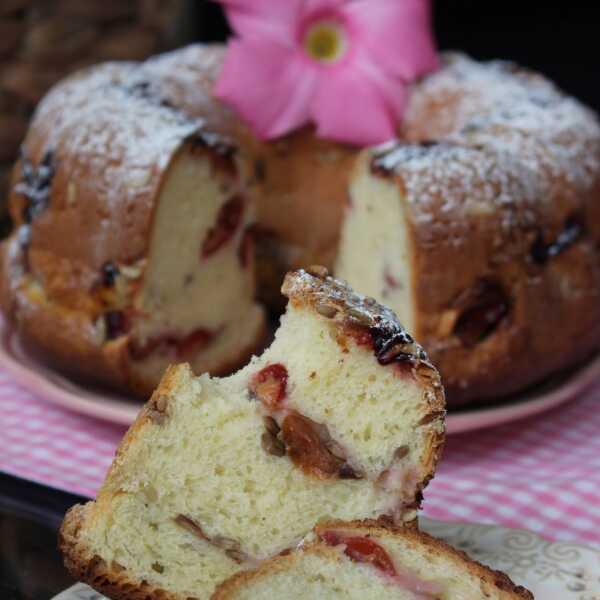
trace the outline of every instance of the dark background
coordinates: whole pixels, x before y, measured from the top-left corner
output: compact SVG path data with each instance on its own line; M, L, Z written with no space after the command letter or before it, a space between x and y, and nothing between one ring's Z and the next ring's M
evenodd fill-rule
M510 59L544 73L569 93L600 110L600 19L597 15L599 6L595 0L573 0L569 2L553 2L538 0L505 1L489 0L438 0L434 2L436 35L441 49L460 49L480 59ZM222 40L227 36L228 30L220 8L211 2L199 0L198 10L201 14L201 39L206 40Z

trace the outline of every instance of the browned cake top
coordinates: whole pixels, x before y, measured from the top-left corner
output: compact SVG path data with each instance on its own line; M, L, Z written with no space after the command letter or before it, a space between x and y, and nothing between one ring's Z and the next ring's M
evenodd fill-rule
M403 128L402 142L383 146L375 152L373 167L378 172L394 172L402 176L409 200L423 204L443 192L448 206L460 202L472 192L469 185L477 185L479 194L498 207L521 201L551 202L556 186L570 188L577 192L586 192L593 186L600 171L600 126L596 115L576 100L561 92L554 84L543 77L506 62L479 63L459 54L446 55L443 68L413 88L409 110Z
M187 140L220 156L229 157L234 149L228 139L207 128L205 120L191 115L173 104L163 91L159 77L151 77L151 70L131 63L109 63L79 73L56 86L39 105L22 149L21 161L15 170L12 209L16 223L32 223L31 246L97 270L107 259L126 263L143 257L147 248L156 195L171 159L183 142Z
M343 281L329 276L325 268L314 266L306 270L299 270L287 274L282 287L283 294L293 302L310 304L318 313L327 318L335 319L350 329L359 333L354 335L362 344L371 345L380 364L427 362L427 355L421 346L417 344L403 327L394 312L373 299L356 293Z

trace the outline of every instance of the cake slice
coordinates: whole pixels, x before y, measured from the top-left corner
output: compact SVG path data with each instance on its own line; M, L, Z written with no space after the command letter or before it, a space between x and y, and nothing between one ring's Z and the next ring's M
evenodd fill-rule
M270 600L274 598L298 599L393 600L533 600L532 594L522 587L516 585L504 574L490 569L470 559L467 555L428 535L413 529L383 527L376 522L322 523L297 550L263 563L258 569L237 574L221 585L212 600Z
M433 475L444 436L444 401L438 373L389 309L354 293L345 284L328 276L323 268L288 273L282 289L290 301L272 346L238 373L224 379L194 376L187 365L172 366L124 439L96 501L70 509L61 530L61 547L70 572L114 599L146 597L183 600L209 598L216 586L238 571L255 567L257 563L293 548L320 520L382 518L395 523L412 523L421 499L421 491Z

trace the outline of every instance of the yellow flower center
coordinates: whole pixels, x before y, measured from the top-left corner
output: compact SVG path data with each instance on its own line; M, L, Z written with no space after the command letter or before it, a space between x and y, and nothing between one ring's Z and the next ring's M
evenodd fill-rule
M344 55L346 48L346 41L343 32L336 23L322 21L311 26L306 32L304 44L306 51L310 57L320 62L328 63L337 61Z

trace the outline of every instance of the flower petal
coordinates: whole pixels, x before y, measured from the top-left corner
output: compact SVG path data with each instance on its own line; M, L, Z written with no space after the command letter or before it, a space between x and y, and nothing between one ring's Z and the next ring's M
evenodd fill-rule
M265 139L281 136L307 123L310 115L309 109L316 85L317 74L307 61L294 50L267 39L260 40L252 39L232 39L229 43L223 66L214 91L215 95L236 111L252 128L256 135Z
M383 100L396 129L402 121L407 104L408 98L408 92L407 85L402 79L390 76L374 63L370 55L364 51L359 51L355 57L353 68L369 81L376 87Z
M297 26L300 13L304 0L218 0L224 7L229 23L236 34L243 37L251 37L276 39L283 43L291 45L295 43L297 34Z
M343 10L351 20L357 36L372 55L377 64L387 72L405 80L410 80L434 70L439 66L431 25L431 9L429 0L357 0L347 3Z
M389 105L389 99L378 84L358 69L339 68L321 72L325 75L320 79L318 89L312 103L311 114L317 125L317 136L360 146L379 144L396 137L396 123L394 112Z
M335 13L335 11L346 4L349 0L304 0L302 3L301 14L302 18L310 17L314 15L331 13Z

